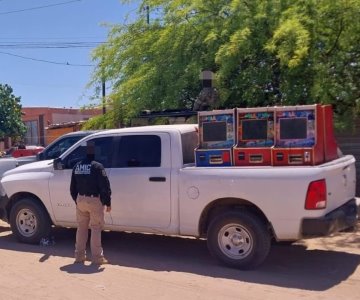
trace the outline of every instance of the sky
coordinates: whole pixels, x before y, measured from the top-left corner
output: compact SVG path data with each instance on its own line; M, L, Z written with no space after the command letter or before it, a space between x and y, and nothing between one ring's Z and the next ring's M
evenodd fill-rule
M93 90L86 87L89 82L94 68L91 59L91 52L98 44L106 41L109 28L103 24L122 24L131 22L137 11L137 4L124 4L119 0L0 0L0 84L7 84L12 87L14 96L21 97L21 106L26 107L45 107L80 108L92 102L88 99L93 95Z

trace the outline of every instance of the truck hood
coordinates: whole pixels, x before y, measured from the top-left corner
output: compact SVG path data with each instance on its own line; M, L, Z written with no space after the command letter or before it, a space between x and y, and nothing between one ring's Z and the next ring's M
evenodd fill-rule
M13 175L15 174L31 172L44 171L49 171L53 169L53 160L51 159L52 160L47 160L35 162L23 165L7 171L4 173L3 177L5 177L9 175Z

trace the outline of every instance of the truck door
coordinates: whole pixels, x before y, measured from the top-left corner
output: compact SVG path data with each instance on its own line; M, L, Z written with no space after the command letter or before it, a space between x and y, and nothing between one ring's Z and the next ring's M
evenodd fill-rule
M75 203L72 199L70 193L70 185L72 170L75 164L86 156L86 142L82 143L65 157L63 159L64 169L60 170L54 170L53 176L49 179L49 192L55 218L58 222L63 222L76 223L76 210ZM111 165L113 145L113 137L98 137L91 139L95 144L95 160L103 164L109 177L110 170L109 166ZM105 215L105 224L111 224L111 217L107 212Z
M114 151L114 157L112 169L110 175L110 181L112 189L112 209L111 214L114 225L132 227L167 228L170 223L171 204L170 197L170 180L171 166L170 137L168 133L138 133L134 134L125 134L117 137L117 145Z

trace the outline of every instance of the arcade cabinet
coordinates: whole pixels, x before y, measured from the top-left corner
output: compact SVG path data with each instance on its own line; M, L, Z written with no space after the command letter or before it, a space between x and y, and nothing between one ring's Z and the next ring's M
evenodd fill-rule
M198 113L199 139L199 146L195 150L195 158L196 166L206 167L213 166L232 166L232 149L235 143L235 109L229 109L226 110L202 111Z
M275 145L272 149L272 160L274 166L301 165L316 165L324 162L324 109L318 103L313 105L305 105L293 106L275 107Z
M237 143L233 150L234 165L239 166L257 166L272 165L272 161L271 148L275 145L274 128L274 108L263 107L263 108L236 108L237 122Z

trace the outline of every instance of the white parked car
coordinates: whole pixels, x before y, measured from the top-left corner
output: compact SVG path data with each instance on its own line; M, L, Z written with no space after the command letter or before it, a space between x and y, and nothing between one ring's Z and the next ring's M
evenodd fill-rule
M11 156L9 157L4 157L0 158L0 177L8 170L12 169L21 165L31 163L36 161L52 159L57 158L71 146L77 142L84 137L97 131L76 131L78 132L73 132L65 134L61 136L51 143L42 151L36 155L20 157L15 158Z

